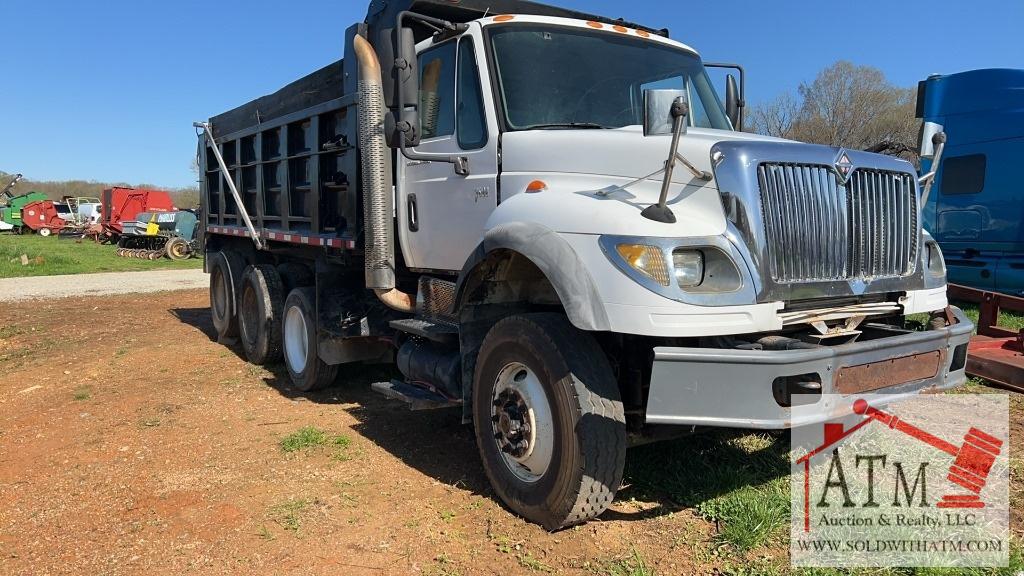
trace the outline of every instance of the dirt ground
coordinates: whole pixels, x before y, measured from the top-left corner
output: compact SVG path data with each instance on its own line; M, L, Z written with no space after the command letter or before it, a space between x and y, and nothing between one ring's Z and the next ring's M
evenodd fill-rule
M368 383L390 376L385 367L344 374L339 387L307 396L290 389L279 368L268 370L245 363L238 351L212 342L206 291L82 298L10 304L0 308L0 574L367 574L650 574L731 572L751 557L730 556L715 544L716 525L685 505L627 488L601 520L553 534L513 516L496 501L483 474L470 430L450 411L412 413L370 391ZM311 425L330 435L322 446L285 452L280 440ZM1022 452L1024 405L1014 400L1013 456ZM754 552L759 557L785 555L784 544ZM1014 517L1014 533L1021 535L1019 511ZM641 558L650 571L635 571Z

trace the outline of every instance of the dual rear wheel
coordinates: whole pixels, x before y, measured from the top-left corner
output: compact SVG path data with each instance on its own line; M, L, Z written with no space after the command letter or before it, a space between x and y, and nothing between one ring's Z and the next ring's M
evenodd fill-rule
M283 359L293 385L301 391L311 391L330 385L338 375L338 366L325 364L318 354L315 311L316 294L313 288L306 286L296 286L286 293L285 283L275 266L263 264L245 266L240 256L231 252L213 252L210 257L210 295L213 323L219 339L238 337L246 357L251 362L259 365L272 364Z

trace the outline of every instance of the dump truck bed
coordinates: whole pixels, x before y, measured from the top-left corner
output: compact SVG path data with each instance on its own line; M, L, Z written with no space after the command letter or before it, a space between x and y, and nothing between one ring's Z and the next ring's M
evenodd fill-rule
M356 123L356 69L354 58L346 58L332 63L273 92L210 119L211 130L230 174L224 176L208 143L200 148L200 162L203 167L202 192L204 233L237 236L250 236L227 182L230 177L259 236L268 241L307 244L336 248L354 248L362 227ZM667 31L524 0L399 0L375 0L370 4L365 23L354 25L347 30L345 46L350 46L357 30L374 44L385 30L394 27L397 14L405 9L458 22L504 13L544 15L615 23L667 35ZM415 28L417 39L425 38L430 30L422 26Z

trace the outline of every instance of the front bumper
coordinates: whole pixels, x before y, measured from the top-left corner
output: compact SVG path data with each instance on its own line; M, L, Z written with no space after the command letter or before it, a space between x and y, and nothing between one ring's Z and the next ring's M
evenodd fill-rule
M858 370L843 372L847 382L855 371L861 377L886 373L885 363L914 356L934 362L937 354L937 369L924 377L904 360L900 365L909 369L910 380L872 389L870 384L856 393L888 394L892 400L926 391L940 391L963 384L966 378L963 359L974 325L958 308L949 307L958 322L942 329L910 333L831 347L781 351L656 347L646 417L646 423L714 426L739 428L782 429L824 421L833 413L836 395L843 396L837 381L844 369L854 367ZM822 394L813 412L802 406L800 421L793 421L790 408L779 405L773 392L773 383L778 378L816 373L820 377ZM888 378L897 371L889 371Z

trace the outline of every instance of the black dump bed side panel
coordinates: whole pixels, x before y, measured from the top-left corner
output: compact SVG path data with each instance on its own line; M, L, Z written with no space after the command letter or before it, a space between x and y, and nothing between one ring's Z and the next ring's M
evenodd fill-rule
M234 109L211 118L214 134L218 139L229 134L297 112L340 97L344 95L343 78L343 60L339 60L291 83L272 94L266 95Z
M372 0L368 12L366 22L372 26L379 26L383 28L392 28L398 13L407 10L456 22L465 22L480 18L486 15L513 14L522 14L590 20L610 24L617 24L665 36L669 35L667 29L655 29L619 19L610 18L526 0Z

